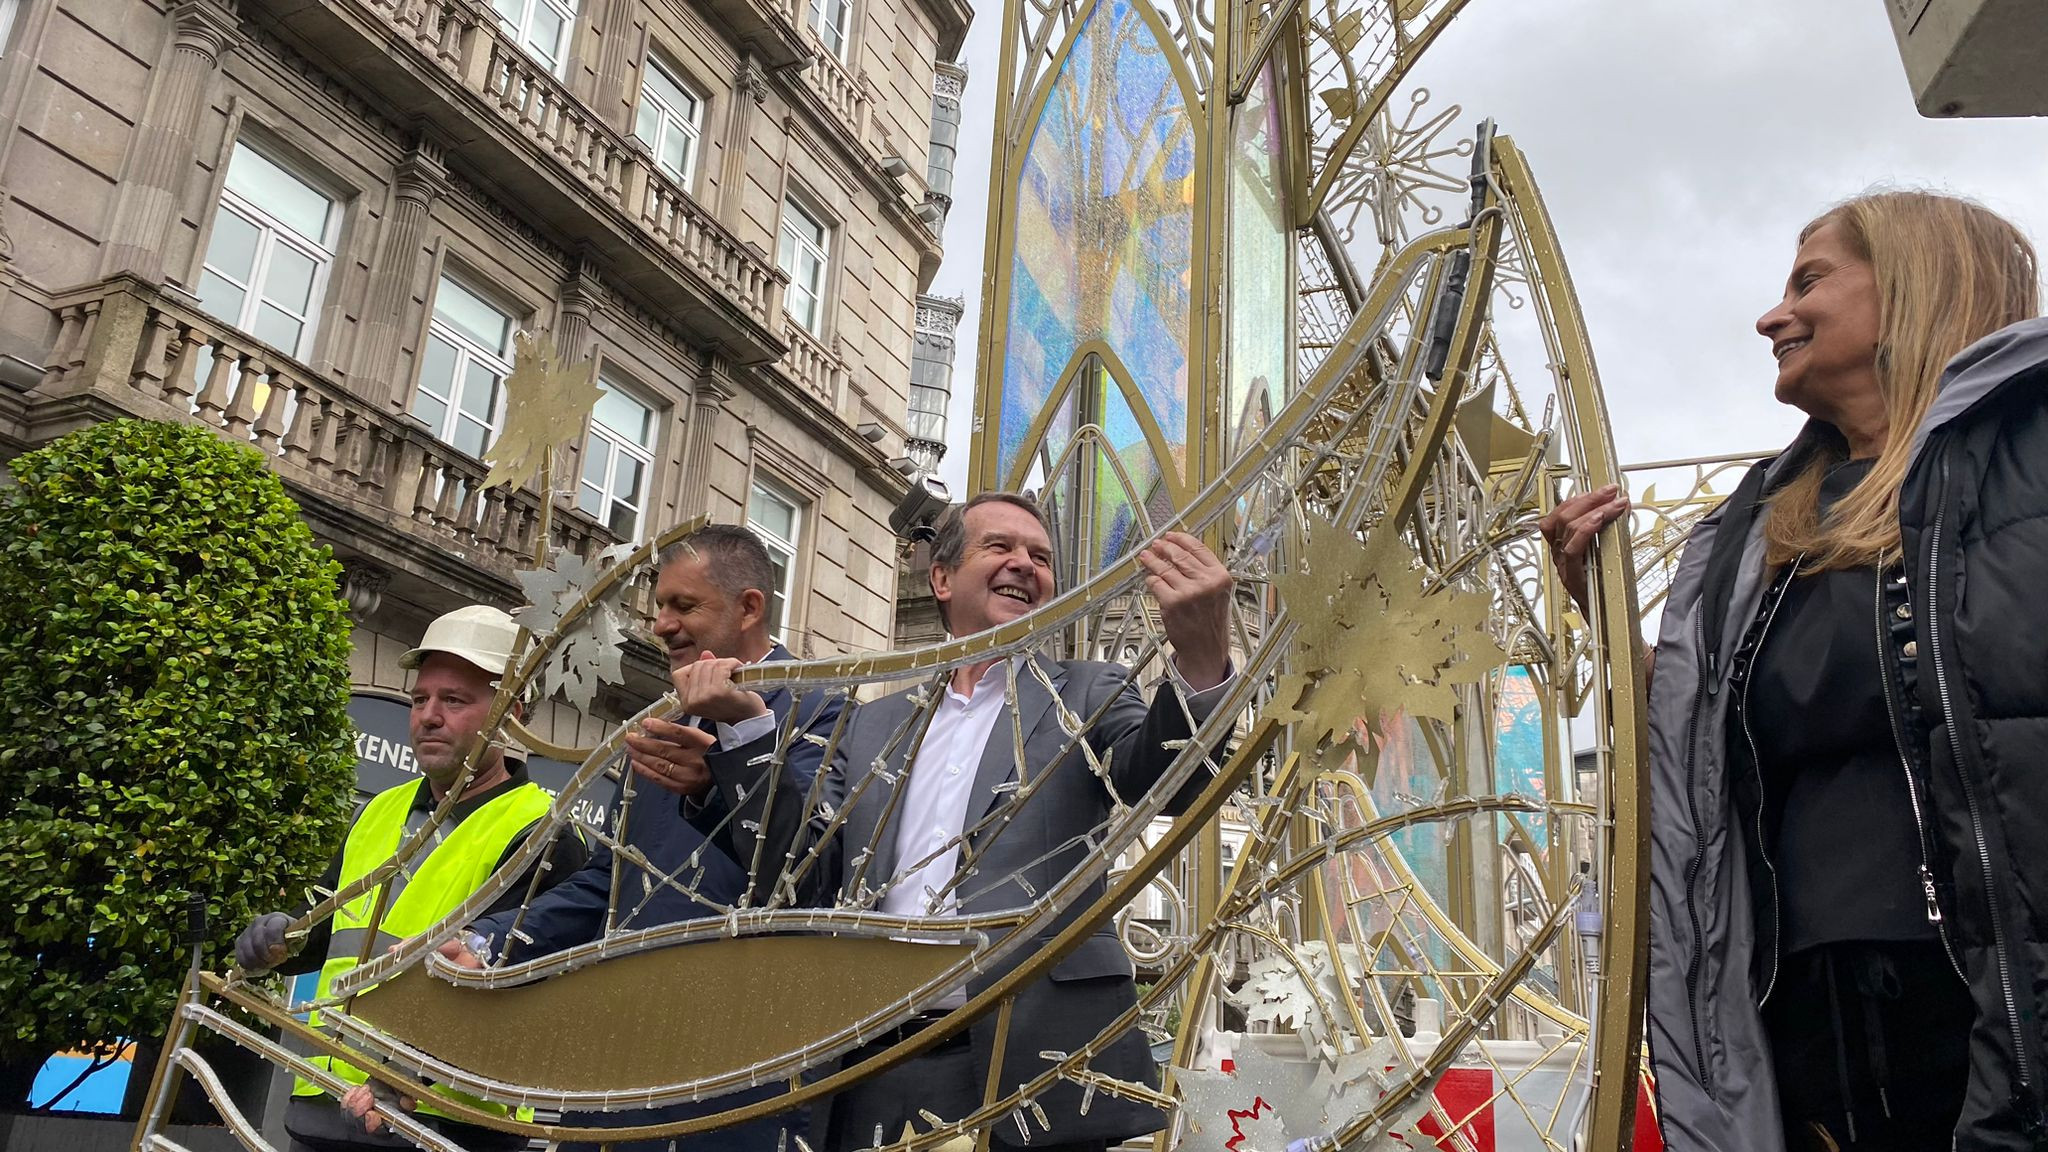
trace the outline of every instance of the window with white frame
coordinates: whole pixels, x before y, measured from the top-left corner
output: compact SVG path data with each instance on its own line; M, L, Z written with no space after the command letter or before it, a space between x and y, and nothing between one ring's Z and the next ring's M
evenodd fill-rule
M834 58L842 62L846 59L852 0L809 0L807 8L807 23Z
M790 605L794 596L795 561L803 511L798 501L775 485L756 479L751 487L747 523L760 539L769 554L775 587L769 590L768 616L771 636L782 637L790 624Z
M242 140L233 148L197 287L201 307L214 316L292 356L303 357L310 350L328 275L334 261L342 211L334 198Z
M829 268L831 229L792 198L784 201L779 249L779 267L790 277L785 296L785 311L813 335L822 335L824 315L823 297Z
M650 53L643 69L640 103L636 116L635 135L648 145L659 168L686 187L690 186L699 145L703 104L679 78L680 71L663 63L660 58Z
M493 0L493 6L506 32L515 38L526 52L544 65L551 74L561 78L566 69L568 40L576 17L575 0Z
M445 272L436 287L433 314L420 359L419 381L411 409L438 438L479 459L500 427L504 378L511 373L515 321L511 315Z
M655 436L655 411L608 374L600 378L604 391L593 410L583 457L577 497L578 507L600 521L622 540L639 540L646 494L650 484Z
M19 13L19 0L0 0L0 49L4 49L11 39L12 30Z

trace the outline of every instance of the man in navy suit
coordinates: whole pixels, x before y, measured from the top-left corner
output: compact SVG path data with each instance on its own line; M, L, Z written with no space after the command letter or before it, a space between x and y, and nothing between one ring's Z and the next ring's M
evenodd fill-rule
M620 877L616 927L639 929L723 914L662 881L655 873L685 877L703 896L731 905L746 891L748 860L736 854L724 799L714 785L713 766L779 730L793 703L790 692L778 689L763 697L763 713L734 724L650 719L626 740L634 774L667 790L642 788L626 815L622 840L644 854L652 871L629 863ZM655 590L658 610L653 630L666 646L672 669L678 672L707 656L748 663L793 658L769 633L768 595L775 582L769 554L749 529L732 525L708 525L664 551ZM457 964L480 967L485 955L503 962L523 961L594 940L604 932L616 858L609 845L598 844L585 867L530 903L512 938L513 912L478 920L469 933L442 946L441 952ZM785 1126L794 1135L804 1132L801 1114L785 1114L674 1142L679 1152L776 1152ZM662 1122L719 1112L748 1102L761 1093L740 1093L652 1111L568 1116L566 1123L605 1126ZM820 766L823 744L797 737L790 746L783 772L806 788ZM798 710L798 731L830 735L841 707L835 698L807 700ZM671 1142L644 1142L648 1149L669 1149ZM644 1146L624 1143L609 1146L621 1150ZM672 993L649 988L650 997Z

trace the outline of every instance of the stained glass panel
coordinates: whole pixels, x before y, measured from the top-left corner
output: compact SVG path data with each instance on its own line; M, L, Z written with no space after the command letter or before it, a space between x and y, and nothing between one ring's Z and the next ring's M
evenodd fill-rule
M1097 569L1116 560L1172 512L1172 500L1162 474L1161 464L1124 394L1108 370L1097 372L1095 410L1106 441L1105 450L1097 453L1093 459L1094 521L1090 552Z
M1177 450L1184 443L1187 418L1191 253L1196 153L1192 122L1166 50L1129 0L1097 0L1048 93L1020 173L997 438L999 474L1008 479L1022 456L1038 446L1025 443L1028 432L1087 342L1100 339L1127 365L1148 412Z

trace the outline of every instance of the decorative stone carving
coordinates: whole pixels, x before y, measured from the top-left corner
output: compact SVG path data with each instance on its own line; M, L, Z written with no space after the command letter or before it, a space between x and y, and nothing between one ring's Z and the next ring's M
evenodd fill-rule
M593 262L586 257L579 256L570 273L560 286L560 316L555 336L565 362L575 362L588 354L591 316L598 310L603 295Z
M710 461L725 403L739 394L731 376L731 367L715 353L702 354L699 373L693 383L691 416L687 427L679 504L684 519L710 512Z
M11 196L4 185L0 185L0 271L4 271L11 262L14 254L14 246L6 219L6 209L11 203Z
M749 97L757 105L764 104L770 92L770 82L767 74L750 54L743 57L734 79L734 92Z
M357 557L344 563L342 575L341 592L348 606L352 618L360 623L376 612L391 581L391 574L380 566Z
M450 179L439 144L424 134L395 168L392 210L384 222L383 236L371 272L364 331L353 370L356 379L372 382L387 381L394 371L432 203L447 191Z

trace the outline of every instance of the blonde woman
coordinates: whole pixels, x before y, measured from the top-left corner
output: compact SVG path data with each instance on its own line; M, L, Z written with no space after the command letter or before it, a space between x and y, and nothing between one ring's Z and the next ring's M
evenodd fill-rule
M1785 452L1758 466L1690 541L1662 618L1651 701L1652 867L1649 1035L1667 1146L1676 1152L1792 1149L2009 1150L2048 1148L2048 680L2048 321L2039 320L2033 248L2009 222L1968 201L1921 192L1882 192L1844 202L1804 229L1782 300L1756 323L1777 361L1776 397L1812 418ZM1627 511L1627 498L1609 489L1568 500L1541 526L1568 586L1582 592L1585 554L1600 529Z

